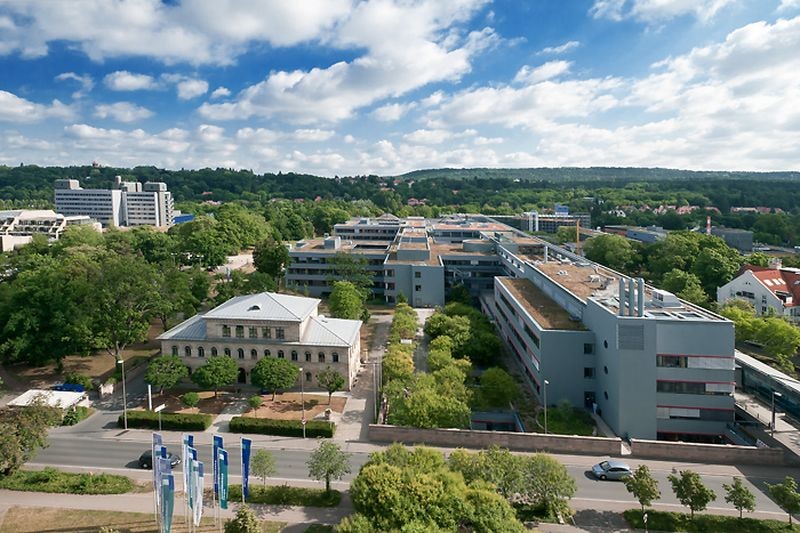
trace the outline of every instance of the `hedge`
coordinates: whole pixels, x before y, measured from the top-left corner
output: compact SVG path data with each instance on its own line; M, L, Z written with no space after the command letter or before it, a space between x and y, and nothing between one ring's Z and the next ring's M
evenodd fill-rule
M772 520L773 519L762 520L746 517L740 519L736 516L705 514L695 514L693 520L688 513L658 511L647 509L649 531L704 533L710 531L717 531L729 533L748 533L795 532L800 531L800 527L796 524L790 527L786 521ZM623 516L630 525L638 530L645 529L641 511L637 509L631 509L624 512Z
M237 416L230 421L230 431L234 433L249 433L296 437L303 437L302 423L298 420L285 420L247 417ZM323 421L313 420L309 420L306 424L306 436L310 438L322 437L329 438L333 436L335 429L335 424Z
M256 504L283 505L311 507L337 507L341 500L341 493L335 489L327 492L323 489L299 487L284 485L272 485L266 486L250 482L247 503ZM229 501L241 501L242 493L240 484L232 484L229 488Z
M0 478L0 488L8 490L44 492L51 493L91 494L121 494L134 490L134 484L130 478L114 474L70 473L64 472L48 467L41 471L32 471L20 470L10 475Z
M161 426L164 430L187 431L203 431L211 425L212 421L211 415L205 414L162 413L161 414ZM136 410L127 412L128 428L159 429L159 414L151 411L146 411ZM124 427L124 415L120 415L118 419L118 427Z

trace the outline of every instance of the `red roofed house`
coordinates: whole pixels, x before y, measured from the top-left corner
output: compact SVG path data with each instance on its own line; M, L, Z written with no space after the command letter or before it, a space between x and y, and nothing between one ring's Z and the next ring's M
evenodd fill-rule
M730 282L717 289L717 300L720 305L731 299L738 298L752 303L758 315L767 314L769 309L773 310L776 315L783 316L796 323L800 321L800 269L786 268L761 267L752 265L744 265L737 276Z

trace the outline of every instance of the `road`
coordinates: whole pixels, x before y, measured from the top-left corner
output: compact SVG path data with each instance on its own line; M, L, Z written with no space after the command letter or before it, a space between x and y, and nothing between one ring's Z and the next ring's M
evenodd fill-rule
M32 466L78 467L94 468L136 475L136 460L147 447L147 443L108 439L84 438L74 435L51 435L50 447L42 450L32 462ZM597 508L602 508L605 503L629 503L636 508L636 502L627 492L622 483L597 481L587 474L590 465L601 458L570 456L555 456L566 464L568 470L577 482L578 489L575 498L588 502L597 502ZM306 464L310 451L306 449L292 449L290 440L282 444L276 443L265 447L271 450L275 456L278 480L290 482L309 482ZM764 481L778 482L786 472L779 469L753 469L742 474L745 483L756 496L757 509L763 513L775 513L775 518L786 516L765 494ZM698 465L697 470L702 473L705 484L717 494L717 500L710 505L709 511L733 509L724 500L724 483L730 483L733 467L718 467ZM672 492L667 477L672 470L663 463L645 460L662 489L662 504L679 505ZM343 485L351 481L370 454L366 451L354 451L350 457L352 473L345 476ZM238 460L240 451L237 444L229 442L227 447L232 458L231 473L234 477L240 475ZM197 447L201 460L210 461L211 449L209 445L204 444ZM170 446L170 451L180 454L180 448ZM633 468L641 461L629 461Z

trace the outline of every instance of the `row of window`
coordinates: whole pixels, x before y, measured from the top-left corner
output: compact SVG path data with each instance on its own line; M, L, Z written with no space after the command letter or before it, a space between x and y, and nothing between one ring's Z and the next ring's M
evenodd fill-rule
M268 327L261 327L261 338L268 339L272 339L273 337L272 328ZM255 326L248 326L248 338L259 338L258 331L259 328ZM285 332L284 328L274 328L275 332L275 339L280 340L285 340ZM245 326L237 325L235 328L235 338L244 338ZM232 328L227 325L222 325L222 337L227 338L231 338Z
M322 363L326 363L326 354L320 350L317 355L317 362ZM191 346L184 346L184 357L192 357L193 351ZM197 357L201 358L205 357L205 348L201 346L196 349ZM292 361L299 361L299 357L297 349L290 352L290 357ZM238 359L245 359L245 350L239 347L236 351ZM250 359L257 360L259 355L257 349L250 349ZM335 351L331 353L331 362L335 363L339 362L339 353ZM312 351L305 351L304 356L306 362L312 362ZM179 355L179 347L174 344L171 348L172 355L176 356ZM223 354L228 357L232 357L232 350L229 348L223 348ZM270 349L263 349L263 357L272 357L272 353ZM219 355L217 347L212 347L210 353L211 357ZM277 358L285 359L285 354L284 350L277 350Z
M733 358L709 356L662 355L657 355L656 366L668 368L700 368L729 370L733 370Z
M710 395L730 395L733 391L733 384L708 384L704 382L691 382L669 381L657 381L657 392L681 394Z

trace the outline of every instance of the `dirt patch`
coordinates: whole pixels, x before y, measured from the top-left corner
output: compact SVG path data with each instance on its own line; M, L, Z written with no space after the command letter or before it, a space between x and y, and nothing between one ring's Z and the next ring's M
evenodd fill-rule
M270 394L262 395L263 403L256 413L250 410L245 415L263 418L293 420L300 420L302 416L301 393L290 392L276 395L274 403ZM307 419L312 419L321 414L326 408L330 408L333 412L340 413L344 410L347 398L336 396L332 397L330 406L326 395L312 394L306 393L304 397L305 401L305 413Z
M152 398L153 406L155 407L162 404L166 404L164 411L172 413L203 413L215 415L219 415L227 405L242 399L241 396L228 392L220 391L215 399L213 391L195 391L201 399L196 408L189 408L183 405L181 398L182 394L190 391L183 390L169 390L159 395L155 390ZM148 406L146 399L139 407L146 410Z

